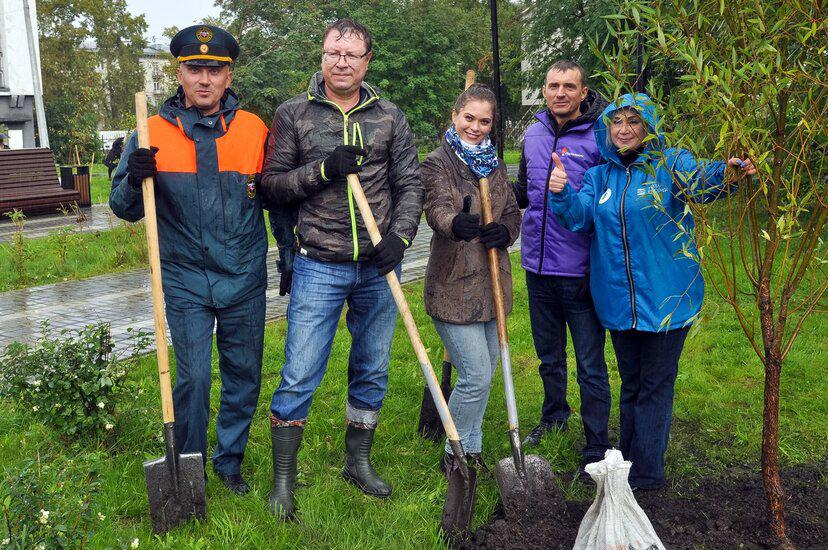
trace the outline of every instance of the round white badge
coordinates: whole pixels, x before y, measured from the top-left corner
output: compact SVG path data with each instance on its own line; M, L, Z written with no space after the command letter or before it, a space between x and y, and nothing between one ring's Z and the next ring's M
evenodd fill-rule
M609 190L609 187L602 195L599 200L599 204L602 204L606 202L610 198L612 193L610 188Z

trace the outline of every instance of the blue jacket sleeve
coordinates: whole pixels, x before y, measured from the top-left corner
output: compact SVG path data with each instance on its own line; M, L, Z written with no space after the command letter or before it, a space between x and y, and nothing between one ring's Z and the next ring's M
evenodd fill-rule
M595 197L595 172L591 169L584 174L581 190L576 193L568 183L560 193L549 193L549 206L560 224L571 231L580 232L591 232L593 228L593 209Z
M682 150L677 153L672 169L674 190L676 196L702 203L709 203L730 194L737 188L736 184L725 180L726 163L721 161L697 160L689 151Z
M110 208L116 216L129 222L136 222L144 217L143 197L141 188L135 188L129 184L128 178L127 163L129 157L137 148L137 133L133 132L125 146L118 165L113 175L109 201Z

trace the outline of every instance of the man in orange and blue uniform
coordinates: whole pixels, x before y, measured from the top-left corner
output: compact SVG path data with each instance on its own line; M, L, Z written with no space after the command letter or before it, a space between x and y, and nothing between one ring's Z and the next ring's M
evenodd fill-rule
M266 263L267 241L262 198L258 189L268 131L266 125L255 115L240 109L237 96L229 87L232 81L232 65L240 50L235 38L221 28L199 24L180 31L172 40L169 48L178 61L179 91L162 105L158 115L148 119L151 149L138 149L135 133L129 138L113 179L109 205L117 216L133 223L144 216L141 183L145 177L154 176L161 263L166 312L176 358L176 381L173 393L176 443L181 452L201 452L206 461L210 398L213 329L215 325L222 387L216 427L217 442L212 459L214 471L231 490L242 495L250 489L239 472L260 390L265 314Z

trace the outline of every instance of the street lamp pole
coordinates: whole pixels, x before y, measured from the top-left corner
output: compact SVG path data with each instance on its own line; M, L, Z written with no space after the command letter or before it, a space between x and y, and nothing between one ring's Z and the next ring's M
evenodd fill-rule
M33 97L35 108L40 148L50 148L49 142L48 129L46 123L39 58L39 52L35 44L29 0L23 0L23 5L25 24L30 58L31 70L33 85Z
M496 132L498 137L497 142L498 156L503 159L504 151L504 145L503 104L501 90L499 48L497 14L497 0L489 0L492 40L493 66L493 85L497 103L497 110L498 114L496 123L497 125Z

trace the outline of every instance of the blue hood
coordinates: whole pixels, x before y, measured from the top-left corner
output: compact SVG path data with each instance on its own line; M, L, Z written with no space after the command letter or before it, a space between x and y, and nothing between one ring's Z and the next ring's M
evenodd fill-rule
M658 144L657 149L662 149L664 138L661 132L661 119L656 110L656 105L650 97L642 93L636 94L625 94L609 104L595 122L594 129L596 144L602 156L606 161L621 165L621 161L617 154L617 147L611 144L608 135L607 125L616 111L625 108L633 108L640 114L647 125L650 134L655 134L658 138L649 140L645 148L645 154L653 149L655 144Z

